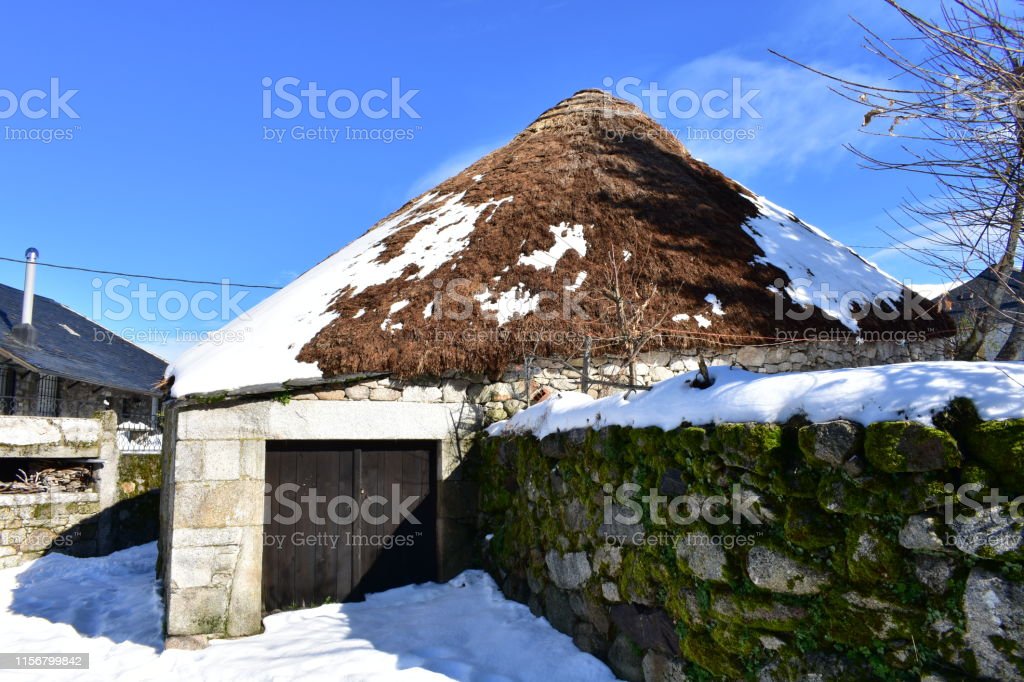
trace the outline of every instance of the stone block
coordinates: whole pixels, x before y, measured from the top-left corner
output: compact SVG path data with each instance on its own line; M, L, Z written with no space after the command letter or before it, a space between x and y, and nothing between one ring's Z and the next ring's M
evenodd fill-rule
M726 556L721 544L715 542L713 537L705 533L689 533L684 537L680 539L676 548L676 554L679 559L684 562L691 572L700 580L721 582L726 580Z
M371 388L364 385L357 385L346 388L344 392L347 399L352 400L366 400L370 399Z
M220 546L237 546L241 543L243 530L239 527L228 527L226 528L180 528L175 531L173 540L175 549L182 548Z
M267 425L272 404L270 400L230 406L213 406L181 410L177 415L178 425L178 438L184 440L232 439L265 437L268 430Z
M176 528L218 528L244 526L258 526L262 524L264 490L261 481L245 480L217 482L182 482L175 486L174 509L173 519Z
M200 440L178 440L175 445L174 462L174 479L178 482L203 480L203 454L205 447L205 442Z
M470 382L458 379L448 379L443 382L441 388L443 402L461 403L467 400L468 390L470 386Z
M877 422L868 426L865 442L865 457L871 465L880 470L889 473L936 471L957 467L961 462L961 456L955 440L951 435L938 429L911 422Z
M963 596L963 608L966 618L965 644L975 657L978 677L1019 682L1024 679L1024 603L1024 586L1010 581L984 568L974 567L969 574Z
M262 600L262 528L250 528L244 533L231 576L232 584L227 616L227 635L234 637L258 634L262 628L261 608Z
M24 446L58 444L62 442L62 432L56 421L48 418L38 417L14 417L8 416L0 420L0 446Z
M924 515L915 515L908 518L900 532L898 538L899 544L906 549L917 551L940 551L945 549L945 544L939 534L941 525L938 519Z
M242 478L254 479L261 480L265 480L265 446L261 441L251 440L241 441L240 466L240 474Z
M813 464L824 464L833 468L839 468L850 458L859 453L863 446L864 438L864 427L854 422L846 420L833 421L810 425L799 429L798 438L800 448L809 462Z
M402 399L402 392L390 388L380 387L370 389L369 400L376 401L398 401Z
M240 478L241 441L235 440L211 440L206 442L202 457L203 461L202 471L204 480L234 480Z
M168 602L169 606L167 617L167 636L218 634L224 634L228 600L228 590L221 587L197 587L182 589L171 589Z
M408 386L402 389L401 399L406 402L440 402L442 398L442 389L432 386Z
M591 576L593 572L586 552L577 552L565 554L561 554L554 550L550 550L544 558L551 578L555 585L560 588L570 590L580 588Z
M756 546L749 551L747 561L747 575L757 587L778 593L801 595L817 594L829 581L828 573L798 561L779 551L763 546Z
M549 584L544 590L544 614L551 626L560 632L571 636L577 618L572 611L568 595L564 592Z
M58 424L62 432L63 440L70 445L79 446L93 446L97 444L100 439L101 424L99 420L95 419L76 419L68 418L59 420Z
M213 546L194 546L192 547L176 547L173 551L169 574L170 587L172 591L190 588L211 586L216 561L221 548Z

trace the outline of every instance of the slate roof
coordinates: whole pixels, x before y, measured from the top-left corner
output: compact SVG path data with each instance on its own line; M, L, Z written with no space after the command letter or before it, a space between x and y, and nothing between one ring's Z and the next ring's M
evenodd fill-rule
M949 290L947 295L952 305L950 313L954 316L959 316L970 310L985 306L985 301L994 295L996 289L1002 286L999 279L991 268L987 268L974 279ZM1017 297L1009 297L1001 306L1001 311L1008 313L1020 313L1024 308L1020 300L1024 295L1024 272L1016 269L1011 276L1011 286Z
M26 347L12 337L11 330L20 322L23 294L21 290L0 284L0 356L10 356L17 362L37 372L55 375L68 379L147 395L160 395L155 385L163 378L166 362L52 299L37 295L34 302L33 323L38 335L35 348Z

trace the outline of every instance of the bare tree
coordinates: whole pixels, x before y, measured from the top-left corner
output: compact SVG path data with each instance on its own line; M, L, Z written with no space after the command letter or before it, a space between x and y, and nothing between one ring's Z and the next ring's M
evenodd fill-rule
M974 359L997 322L1013 322L1012 332L998 357L1017 357L1024 345L1024 320L1019 313L1006 312L1005 304L1022 298L1013 281L1024 219L1024 31L1021 16L1009 16L996 0L942 0L935 20L915 14L895 0L883 0L906 21L910 35L900 40L887 40L854 19L866 34L866 50L896 70L892 80L885 85L867 84L823 72L779 54L775 54L834 81L833 91L865 108L863 126L866 133L897 140L882 157L862 146L850 146L867 168L924 174L934 179L935 191L926 197L909 196L898 224L898 241L919 260L953 280L968 280L987 271L991 286L975 294L983 303L959 345L958 358Z
M640 355L654 343L661 340L661 331L670 316L666 303L667 298L657 283L658 278L651 275L660 267L654 258L649 240L641 239L641 235L634 229L633 235L625 240L625 248L609 252L597 277L591 295L596 295L603 304L599 324L612 330L613 337L604 339L612 348L621 352L624 366L628 372L628 382L631 387L637 387L636 364Z

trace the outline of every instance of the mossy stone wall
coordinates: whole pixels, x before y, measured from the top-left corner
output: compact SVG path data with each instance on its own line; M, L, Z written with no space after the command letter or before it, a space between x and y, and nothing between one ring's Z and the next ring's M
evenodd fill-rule
M1020 520L1013 518L1007 505L978 512L981 498L993 488L1011 498L1024 494L1024 420L982 423L969 404L960 401L934 420L941 429L900 421L863 426L850 422L684 426L674 430L614 428L565 432L539 439L529 436L489 438L482 445L481 517L487 565L507 595L525 603L627 680L798 679L813 673L825 680L1024 679L1024 554ZM684 498L699 505L721 495L718 517L689 519L682 511L672 521L663 502L654 512L641 498L652 491L668 500ZM626 495L619 485L635 483L641 491Z

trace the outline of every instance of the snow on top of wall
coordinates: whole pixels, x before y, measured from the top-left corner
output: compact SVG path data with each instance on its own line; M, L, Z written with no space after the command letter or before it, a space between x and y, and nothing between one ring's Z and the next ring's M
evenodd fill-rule
M753 200L760 214L742 225L766 255L757 259L757 263L773 265L784 271L790 280L784 291L796 302L803 305L814 305L855 333L860 329L848 304L857 303L866 306L879 300L895 305L902 296L903 288L901 283L817 228L797 219L793 214L763 197L754 195ZM777 288L770 286L769 290L777 293Z
M650 390L595 399L576 392L561 393L488 428L490 434L532 433L538 437L575 428L599 428L610 426L676 428L684 422L697 425L732 422L782 423L799 414L816 423L843 418L866 424L892 420L909 420L930 425L933 415L945 408L955 396L973 399L983 420L994 420L1024 417L1024 362L924 362L809 372L766 375L723 367L710 368L714 383L707 389L692 388L695 371L657 383Z
M548 268L553 270L560 259L570 250L574 250L581 256L585 256L587 252L587 245L584 233L584 226L579 224L570 226L567 222L563 222L558 225L549 227L555 238L555 244L548 250L535 250L532 254L520 256L518 260L519 264L530 265L539 270Z
M401 212L384 221L227 325L215 336L188 349L168 367L166 376L176 377L171 393L174 397L323 376L318 367L295 359L303 346L337 316L327 308L339 291L347 288L352 295L400 276L407 267L416 266L416 279L423 279L453 259L467 244L478 218L487 213L491 215L502 204L513 200L511 196L475 205L461 204L464 193L444 195L429 192ZM386 239L413 221L423 224L398 254L383 262L377 260L386 250ZM220 352L226 344L233 344L230 352Z

